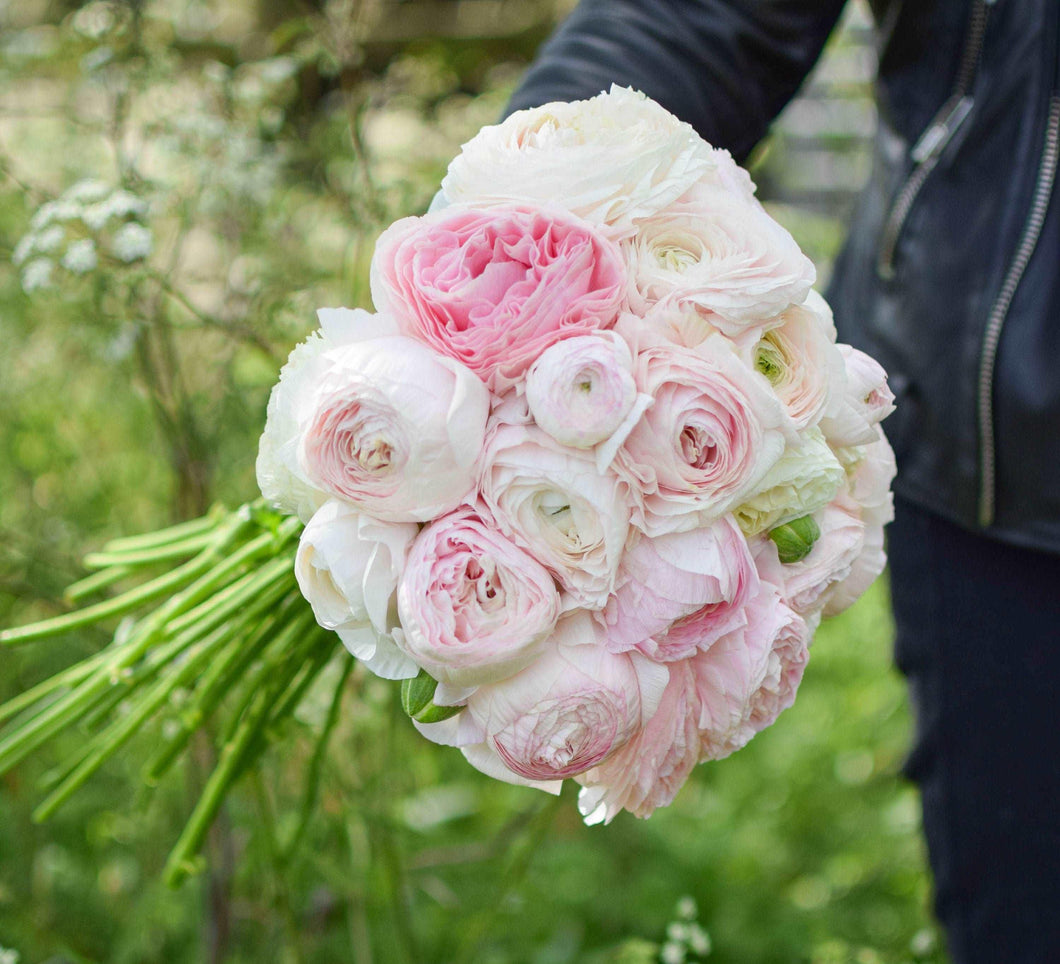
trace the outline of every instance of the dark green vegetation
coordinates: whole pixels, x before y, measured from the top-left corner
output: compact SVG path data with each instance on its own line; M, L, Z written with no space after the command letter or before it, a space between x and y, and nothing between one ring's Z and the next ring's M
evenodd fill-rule
M0 627L61 614L65 587L86 575L78 559L108 542L195 515L219 498L235 505L254 495L253 462L267 394L286 352L312 328L317 305L367 305L367 264L375 235L392 219L424 209L458 143L499 113L509 82L547 26L550 5L461 5L479 20L455 22L452 3L157 3L0 3ZM400 706L400 687L371 678L337 650L294 717L273 731L263 765L244 773L206 839L204 871L173 891L162 883L165 862L217 761L212 739L203 738L148 791L140 778L172 733L145 726L42 825L30 816L57 786L58 769L116 714L65 732L0 779L0 961L120 964L213 962L648 962L698 943L685 918L694 914L711 939L710 961L878 964L942 960L930 921L915 793L897 777L910 727L904 689L891 668L885 588L879 584L854 610L821 628L798 704L736 757L699 769L673 805L645 822L623 815L607 828L582 827L573 802L495 783L416 734ZM804 159L824 152L841 171L848 144L825 131L808 147L782 135L765 151L756 177L785 204L777 213L825 268L841 233L828 197L807 194L813 215L795 206ZM107 639L94 629L0 652L0 698L8 699L97 650ZM841 74L863 54L845 39L832 53ZM855 76L839 113L863 103Z

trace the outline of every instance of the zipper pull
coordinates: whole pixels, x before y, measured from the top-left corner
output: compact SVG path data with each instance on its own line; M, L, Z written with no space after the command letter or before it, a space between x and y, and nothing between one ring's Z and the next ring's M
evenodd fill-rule
M929 127L921 136L910 152L911 159L917 164L922 164L927 160L937 158L966 119L973 106L973 99L969 94L960 98L945 118Z

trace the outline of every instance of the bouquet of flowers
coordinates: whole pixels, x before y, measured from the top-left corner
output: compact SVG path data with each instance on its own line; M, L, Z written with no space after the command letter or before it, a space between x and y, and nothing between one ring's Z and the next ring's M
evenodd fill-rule
M894 458L878 424L893 409L884 371L869 356L837 342L828 306L813 290L814 266L756 200L751 179L732 160L643 94L617 88L589 100L522 111L476 135L453 161L430 213L391 224L377 242L370 275L375 310L321 309L319 329L293 351L272 394L256 467L264 502L109 547L87 561L101 570L72 589L78 599L150 566L186 558L179 567L85 610L1 635L11 644L136 611L161 598L153 613L121 623L110 647L0 709L0 720L18 716L0 747L0 768L12 765L64 725L139 693L132 710L102 729L41 808L53 810L144 722L169 708L175 687L189 692L148 775L156 779L224 698L236 693L221 761L173 857L171 878L184 872L225 790L265 746L270 721L299 700L333 652L335 635L373 673L402 682L402 704L426 738L459 747L471 765L496 778L556 792L568 776L580 783L579 807L587 822L608 822L624 808L641 817L670 802L696 764L735 752L793 702L819 619L849 606L884 568L883 527L890 517Z

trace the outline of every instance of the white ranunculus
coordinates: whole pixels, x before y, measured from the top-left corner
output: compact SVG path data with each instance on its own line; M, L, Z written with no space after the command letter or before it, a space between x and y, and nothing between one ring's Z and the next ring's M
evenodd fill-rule
M828 446L819 430L812 428L802 435L798 443L789 445L780 458L760 481L757 491L734 510L734 516L745 533L750 536L817 511L833 500L846 479L844 469Z
M590 222L609 226L612 237L632 233L634 220L646 217L666 207L717 167L717 152L697 135L693 128L638 92L613 86L610 91L584 101L552 103L512 114L500 124L483 128L451 163L441 185L448 203L481 206L518 202L559 205Z
M722 319L715 324L732 337L749 327L765 323L792 305L803 303L815 279L815 269L786 229L769 216L761 206L716 186L703 185L697 191L695 205L683 201L675 210L665 210L638 223L637 233L622 244L628 264L631 310L643 314L662 300L688 304Z
M328 629L352 628L369 623L380 633L387 632L394 622L390 615L392 601L410 549L420 529L413 523L389 523L372 518L337 500L331 500L319 509L302 532L294 568L300 590L312 607L318 624Z

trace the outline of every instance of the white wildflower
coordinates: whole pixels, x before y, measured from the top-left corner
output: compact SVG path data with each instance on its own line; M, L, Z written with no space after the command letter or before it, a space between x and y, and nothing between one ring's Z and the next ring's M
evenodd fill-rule
M89 204L102 200L111 192L111 187L105 182L98 179L86 178L77 182L65 191L63 195L64 200Z
M36 258L27 264L23 270L21 281L23 289L27 294L52 286L52 272L55 264L48 258Z
M43 231L36 235L34 247L37 252L42 254L53 252L61 245L65 238L65 231L63 227L56 224L48 227Z
M98 259L95 244L91 239L82 239L73 242L68 246L61 263L64 268L76 274L84 274L92 271L98 266Z
M16 245L13 251L11 260L16 266L22 264L34 251L36 247L37 235L30 233L22 237Z
M127 263L146 258L150 255L153 249L153 238L149 228L134 222L130 222L123 225L115 234L111 244L112 253L120 260Z
M660 961L664 964L684 964L686 957L686 949L680 944L671 942L667 942L662 948L660 955Z
M33 231L39 231L48 225L57 222L69 221L81 216L84 206L79 202L64 198L46 202L37 209L29 225Z

